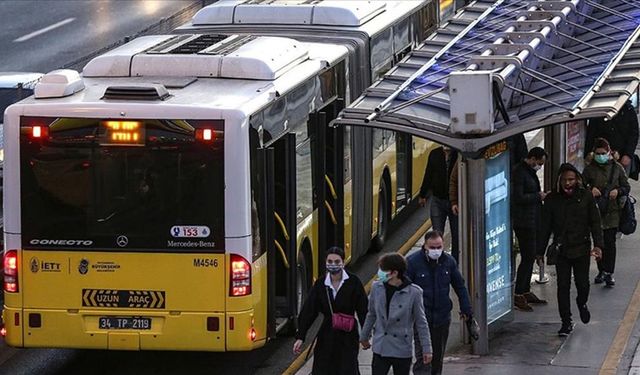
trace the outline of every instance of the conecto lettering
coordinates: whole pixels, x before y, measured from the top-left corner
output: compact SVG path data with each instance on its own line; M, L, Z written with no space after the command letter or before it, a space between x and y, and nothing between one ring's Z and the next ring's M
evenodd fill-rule
M32 239L29 244L36 245L47 245L70 246L91 246L94 242L91 240L75 240L65 239L61 240L45 239Z

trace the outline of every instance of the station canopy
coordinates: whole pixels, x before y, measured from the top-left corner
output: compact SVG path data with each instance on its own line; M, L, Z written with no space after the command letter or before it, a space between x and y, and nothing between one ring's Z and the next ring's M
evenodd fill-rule
M372 86L335 120L335 124L391 129L430 139L471 154L515 134L568 121L595 118L611 119L639 88L640 72L640 0L503 1L474 1L459 12Z

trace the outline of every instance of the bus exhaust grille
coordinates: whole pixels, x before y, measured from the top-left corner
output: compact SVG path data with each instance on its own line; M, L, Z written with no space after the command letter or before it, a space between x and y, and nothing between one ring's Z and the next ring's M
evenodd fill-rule
M121 100L166 100L170 95L167 90L163 85L149 85L147 86L111 86L106 89L102 99Z

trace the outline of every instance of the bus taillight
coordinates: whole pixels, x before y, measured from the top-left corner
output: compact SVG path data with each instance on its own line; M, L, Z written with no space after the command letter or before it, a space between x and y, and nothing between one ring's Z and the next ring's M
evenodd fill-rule
M4 259L4 292L14 293L18 292L18 259L16 250L9 250L5 252Z
M245 296L251 294L251 266L247 260L238 255L231 255L231 275L230 296Z

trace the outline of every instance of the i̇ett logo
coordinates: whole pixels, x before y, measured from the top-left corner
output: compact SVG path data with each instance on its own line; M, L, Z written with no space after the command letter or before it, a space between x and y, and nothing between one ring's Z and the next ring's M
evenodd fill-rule
M30 259L30 268L31 272L36 273L39 271L39 262L38 258L34 257Z

